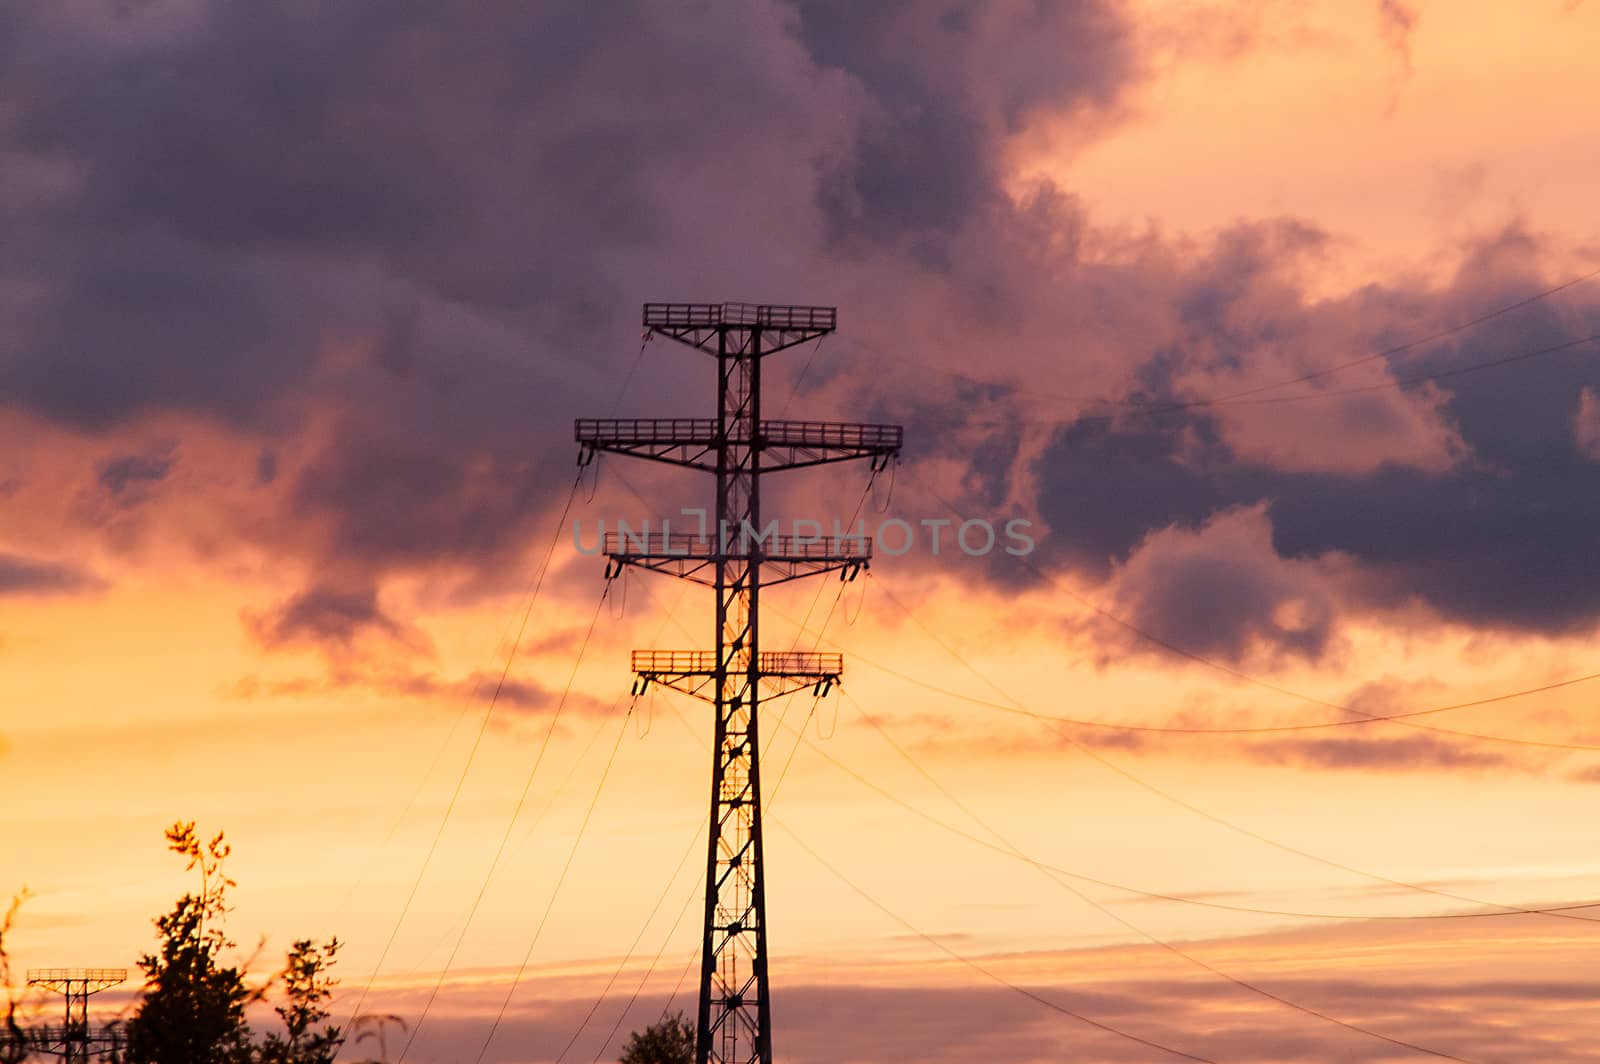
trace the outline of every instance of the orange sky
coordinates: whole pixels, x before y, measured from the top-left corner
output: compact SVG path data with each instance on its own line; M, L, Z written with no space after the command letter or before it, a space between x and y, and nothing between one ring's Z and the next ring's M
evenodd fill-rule
M780 1054L794 1060L895 1060L895 1031L926 1023L921 1060L1160 1060L1018 998L912 936L814 862L796 836L921 930L1010 979L1140 1033L1223 1061L1425 1059L1253 997L1161 950L1016 858L958 837L863 787L830 759L955 828L1117 885L1256 908L1355 917L1472 912L1473 904L1384 885L1393 879L1511 908L1594 898L1600 866L1590 842L1597 754L1456 739L1396 724L1255 736L1152 736L1046 725L983 703L1011 703L1041 714L1124 723L1287 725L1339 715L1141 644L1084 605L1133 612L1163 557L1273 547L1265 512L1242 507L1150 535L1102 581L1068 571L992 584L960 567L881 557L857 584L824 586L805 639L847 653L846 697L795 697L768 722L768 787L795 750L774 809L768 869ZM149 921L189 885L160 835L177 818L229 833L238 888L230 928L245 951L265 932L272 957L296 936L339 934L342 1010L371 976L437 832L441 833L367 1007L411 1013L437 977L487 872L550 719L548 706L497 705L465 769L556 515L547 505L486 586L469 563L384 571L380 601L403 624L335 649L263 637L278 604L321 570L305 544L338 537L313 516L284 533L269 514L295 501L287 478L252 487L258 429L167 411L88 429L0 405L0 554L46 558L94 575L74 588L0 592L0 792L6 812L0 890L32 890L10 945L13 967L132 964L153 939ZM1145 72L1104 114L1036 113L1003 144L1004 187L1022 204L1045 182L1079 198L1085 257L1116 267L1148 226L1177 258L1202 253L1231 222L1291 216L1330 233L1299 276L1309 303L1392 281L1445 284L1472 243L1514 223L1541 237L1537 271L1552 284L1588 268L1600 239L1592 75L1600 8L1552 1L1526 5L1417 3L1411 32L1386 38L1380 4L1265 2L1199 14L1189 4L1136 4ZM603 586L601 560L577 556L564 530L510 676L569 698L414 1059L450 1060L449 1045L476 1046L565 862L614 742L617 757L529 965L498 1060L550 1060L644 923L703 818L708 711L665 691L627 707L629 648L691 646L710 629L709 596L642 573L614 586L575 674L572 663ZM1085 892L1146 932L1339 1018L1480 1060L1582 1061L1594 995L1589 928L1568 919L1334 920L1225 912L1087 886ZM1591 625L1556 634L1472 625L1413 604L1349 613L1316 659L1252 645L1229 667L1290 691L1379 713L1431 707L1557 682L1596 671ZM1231 447L1285 470L1443 469L1463 460L1447 420L1409 395L1378 412L1346 405L1231 412L1221 421ZM1521 699L1419 719L1451 729L1598 746L1592 683ZM1007 323L963 373L1079 396L1112 387L1116 337L1085 336L1083 366L1058 365ZM667 932L694 887L696 855L673 880L601 1015L606 1026L659 946L664 957L640 1001L658 1010L698 936L694 911ZM594 495L578 493L576 517L642 516L634 485L653 503L700 505L706 486L607 458ZM867 313L841 299L844 323L795 414L873 419L877 393L829 362ZM165 447L182 458L150 506L98 503L96 462ZM604 362L550 423L602 410L633 364L635 329L603 330ZM874 486L891 513L918 520L948 457L928 456ZM661 378L708 368L661 341L621 401L624 415L652 413ZM349 429L347 396L275 449L283 469L299 469ZM1336 552L1279 561L1283 586L1346 587L1356 563ZM894 281L867 255L843 260L829 283L865 302ZM810 585L772 595L768 645L788 645L816 590ZM1289 361L1193 371L1223 389L1281 376ZM866 470L834 466L815 501L848 512ZM520 459L564 483L573 453L544 446ZM964 806L958 808L863 720L863 708ZM1020 473L998 510L1039 519ZM881 345L916 332L876 318L856 339ZM982 343L978 321L933 344ZM808 351L785 353L784 389ZM1387 430L1349 431L1369 414Z

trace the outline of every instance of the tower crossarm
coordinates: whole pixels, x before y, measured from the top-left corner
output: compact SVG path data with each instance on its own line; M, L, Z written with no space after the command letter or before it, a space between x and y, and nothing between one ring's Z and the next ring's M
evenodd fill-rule
M96 993L124 982L127 978L127 969L93 968L45 968L41 969L28 969L26 974L28 986L39 985L58 993L64 992L69 988L76 992Z
M715 470L718 450L730 445L752 446L763 453L762 469L769 472L808 467L832 462L870 457L878 466L898 454L903 442L903 428L897 425L797 420L761 420L754 439L732 435L720 437L716 418L584 418L575 420L574 438L580 445L585 463L595 453L604 452L649 459L689 468Z
M716 652L700 650L663 650L648 649L632 651L632 667L638 679L635 692L642 692L653 682L687 694L709 699L719 677L719 665ZM837 653L801 651L762 651L757 656L757 670L760 678L778 695L810 687L821 693L841 681L843 669L843 656Z
M719 440L717 420L710 418L585 419L575 420L575 439L581 446L582 460L585 464L594 453L606 452L648 459L691 468L714 471Z
M103 1028L99 1035L91 1031L88 1014L89 997L124 981L128 975L125 969L99 968L44 968L27 970L27 985L44 987L63 996L65 1005L64 1022L60 1027L42 1027L29 1034L35 1048L60 1058L64 1064L87 1064L92 1048L115 1048L115 1028Z
M749 344L755 352L754 337L760 335L759 355L765 356L795 345L819 339L837 328L837 311L835 307L727 302L723 303L645 303L641 322L649 335L660 335L711 354L718 354L718 342L734 341L736 353L740 345Z
M87 1028L77 1025L37 1025L22 1027L20 1039L0 1030L0 1045L8 1049L29 1048L59 1056L63 1050L81 1044L92 1050L105 1050L121 1048L126 1041L122 1026L113 1023Z
M829 571L840 571L843 579L852 579L870 564L871 542L867 537L842 534L837 536L759 535L760 530L730 529L720 536L662 532L609 531L603 535L602 550L616 566L632 565L714 587L716 564L726 561L759 562L761 569L761 585L768 586Z
M895 425L837 422L782 420L762 420L760 424L759 440L764 471L771 472L808 467L833 462L864 458L870 458L877 469L899 453L903 439L903 427Z

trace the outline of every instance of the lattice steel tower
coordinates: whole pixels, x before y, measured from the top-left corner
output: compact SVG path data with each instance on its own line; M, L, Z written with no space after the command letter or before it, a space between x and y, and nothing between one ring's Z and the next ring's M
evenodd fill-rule
M696 1050L697 1064L772 1064L772 1049L761 809L759 706L763 700L812 686L821 694L840 679L843 658L837 654L760 650L759 595L761 587L834 570L854 578L870 561L870 542L863 536L802 537L761 526L761 475L863 457L879 468L898 453L903 433L898 426L762 419L761 368L764 357L835 331L835 308L779 305L650 303L643 306L644 329L715 356L717 368L717 416L703 419L578 419L574 430L585 463L598 451L630 455L715 473L715 523L692 534L625 535L619 530L603 537L613 574L629 564L710 585L715 590L715 650L634 651L637 692L655 681L707 700L715 707L711 804Z
M40 1027L27 1032L32 1049L60 1057L63 1064L87 1064L92 1051L103 1051L119 1048L121 1044L120 1031L113 1027L91 1032L88 1020L88 999L93 995L124 982L127 976L126 969L77 968L73 969L31 969L27 971L27 986L39 986L62 995L65 1000L65 1020L61 1027Z

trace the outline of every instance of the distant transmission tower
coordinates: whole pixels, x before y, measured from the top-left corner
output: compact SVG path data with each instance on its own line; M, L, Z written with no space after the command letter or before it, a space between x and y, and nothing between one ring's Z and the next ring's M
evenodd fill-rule
M27 985L40 986L64 996L65 1002L65 1023L62 1027L45 1026L27 1031L32 1049L60 1057L64 1064L88 1064L91 1051L111 1050L120 1046L120 1032L108 1027L91 1033L87 1013L89 997L125 981L127 977L126 969L29 969L27 973Z
M715 591L715 650L635 651L631 660L639 692L654 681L705 699L715 706L711 804L696 1052L697 1064L771 1064L773 1059L763 863L758 710L763 698L812 687L821 695L840 679L843 656L830 653L762 651L758 643L760 588L837 569L843 578L855 577L870 560L870 542L862 535L815 537L782 534L761 525L761 475L863 457L879 469L898 453L903 436L899 426L762 419L761 372L763 357L833 332L836 326L835 308L779 305L648 303L642 312L645 329L715 356L717 368L717 416L703 419L579 419L574 427L584 463L604 451L715 473L715 524L693 534L631 535L619 529L603 537L613 574L629 564L710 585Z

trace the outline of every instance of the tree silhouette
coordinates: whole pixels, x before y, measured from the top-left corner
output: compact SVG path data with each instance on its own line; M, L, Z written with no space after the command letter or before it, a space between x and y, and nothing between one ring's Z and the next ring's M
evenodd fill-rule
M341 945L336 937L323 946L307 938L296 941L288 955L285 968L281 974L284 984L285 1003L275 1008L286 1029L284 1034L270 1033L259 1048L258 1059L263 1064L331 1064L342 1042L338 1027L317 1028L330 1016L325 1006L331 995L334 982L326 973Z
M138 963L145 975L145 991L127 1029L126 1064L247 1064L251 1055L244 1009L253 996L240 969L220 963L220 952L233 946L220 926L227 911L227 890L236 885L221 869L231 850L221 832L203 844L192 822L174 824L166 833L169 849L189 859L186 871L199 871L200 894L183 894L172 911L155 920L161 944L159 952L142 957Z
M27 1038L17 1019L19 1001L12 984L9 956L5 944L5 939L12 929L16 916L29 894L25 886L12 900L0 923L0 984L4 985L6 997L6 1007L4 1021L4 1030L0 1032L0 1064L19 1064L29 1056Z
M221 954L234 946L222 928L229 890L237 885L222 869L231 850L222 832L204 842L192 822L178 823L166 830L168 848L188 859L187 871L199 872L200 893L182 895L172 911L156 919L160 949L139 959L146 986L132 1018L126 1024L126 1046L116 1064L331 1064L341 1042L339 1029L323 1025L334 983L327 973L340 946L336 938L323 945L309 939L296 940L278 977L283 981L283 1003L275 1009L285 1028L254 1044L245 1015L245 1006L264 999L267 987L249 987L241 967L223 964Z
M649 1026L644 1031L631 1033L620 1060L620 1064L693 1064L696 1049L695 1030L686 1020L681 1012Z

